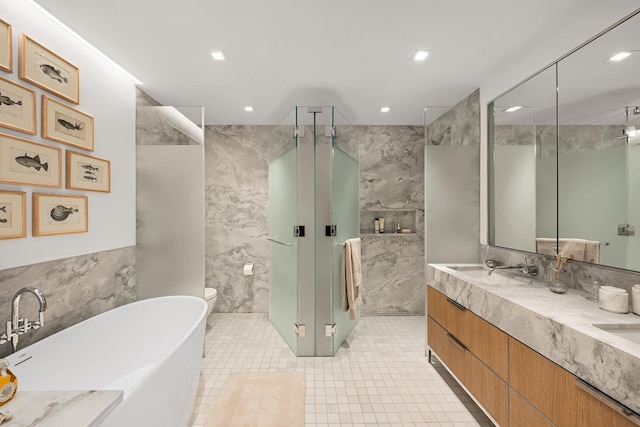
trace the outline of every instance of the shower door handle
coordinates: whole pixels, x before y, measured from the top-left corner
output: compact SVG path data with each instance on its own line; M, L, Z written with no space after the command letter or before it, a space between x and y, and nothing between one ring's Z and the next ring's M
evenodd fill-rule
M280 245L287 246L294 246L294 244L292 243L287 243L276 240L272 238L268 237L267 240L278 244Z

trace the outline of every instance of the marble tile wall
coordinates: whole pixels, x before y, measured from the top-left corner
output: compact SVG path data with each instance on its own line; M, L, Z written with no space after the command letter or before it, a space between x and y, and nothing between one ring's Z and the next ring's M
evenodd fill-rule
M197 127L177 110L173 107L163 106L150 96L138 88L136 88L136 145L187 145L200 144L202 139L202 130Z
M561 125L559 129L560 135L559 145L561 154L580 152L591 150L599 150L616 147L621 147L625 145L625 140L621 138L623 125ZM494 129L494 139L496 145L529 145L533 143L532 126L518 125L497 125ZM556 137L557 129L555 125L537 125L535 138L541 157L551 157L556 155Z
M44 293L48 307L45 313L45 326L39 329L20 336L18 348L22 348L88 318L135 300L135 270L136 248L133 246L119 249L9 269L0 271L0 281L2 288L0 295L0 318L2 325L10 318L12 297L22 287L36 287ZM36 298L28 292L20 300L20 316L33 320L37 320L38 306ZM10 342L0 346L0 357L4 357L11 352ZM4 333L3 325L0 332Z
M360 159L360 193L363 287L363 304L361 310L362 315L403 314L423 314L425 285L424 256L424 126L354 126L347 137L358 142ZM373 234L373 220L377 215L386 217L386 234ZM409 228L413 234L403 235L392 234L394 218L401 223L401 228Z
M430 120L428 116L429 123L426 128L426 137L427 145L448 146L470 146L479 147L480 141L480 106L479 99L480 93L478 89L439 116L434 120ZM437 114L443 107L427 107L427 116L432 109Z
M205 139L206 247L206 284L218 289L217 312L268 312L269 267L268 222L268 161L283 151L283 147L291 143L292 126L207 126ZM396 238L365 235L363 246L363 267L365 279L363 314L424 314L424 259L423 162L424 136L421 127L395 126L340 126L338 130L338 145L351 154L359 153L361 165L360 207L363 215L372 210L407 210L418 215L416 234ZM255 276L243 276L242 267L245 262L252 262L255 267Z
M206 286L217 288L218 298L215 309L218 312L268 312L269 266L268 222L268 162L270 141L277 126L206 126L205 137L205 274ZM244 276L242 267L247 262L254 263L254 276Z

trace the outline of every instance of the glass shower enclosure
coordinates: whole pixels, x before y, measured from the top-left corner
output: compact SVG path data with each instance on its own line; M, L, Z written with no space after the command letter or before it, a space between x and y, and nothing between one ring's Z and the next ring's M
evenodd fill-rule
M357 323L342 308L341 271L341 256L345 240L359 236L359 164L357 147L350 146L348 121L333 107L310 107L296 106L277 126L269 148L269 226L270 256L270 320L296 356L333 356L345 342Z

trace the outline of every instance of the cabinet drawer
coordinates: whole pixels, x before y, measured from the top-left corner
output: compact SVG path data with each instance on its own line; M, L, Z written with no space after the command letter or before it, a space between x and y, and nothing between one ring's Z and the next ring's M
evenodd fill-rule
M640 416L633 414L630 415L622 413L622 406L607 396L597 390L577 379L574 384L576 388L576 405L578 417L575 425L583 427L611 426L622 427L636 427L640 426Z
M574 376L570 373L513 338L509 338L509 385L554 423L561 427L574 425L577 416L575 404L575 395Z
M430 317L427 317L428 321L428 345L437 355L440 360L452 371L461 382L465 383L465 375L464 358L465 349L458 344L452 336Z
M508 357L507 353L508 345L508 335L462 306L449 299L442 293L429 286L427 306L428 314L444 328L457 338L465 347L479 358L499 376L506 381L508 370Z
M507 425L507 383L501 379L490 369L469 351L466 351L464 360L465 378L463 382L466 387L482 405L491 416L496 420L499 425L503 426Z
M555 427L552 423L529 403L520 396L513 390L513 389L509 389L509 427Z

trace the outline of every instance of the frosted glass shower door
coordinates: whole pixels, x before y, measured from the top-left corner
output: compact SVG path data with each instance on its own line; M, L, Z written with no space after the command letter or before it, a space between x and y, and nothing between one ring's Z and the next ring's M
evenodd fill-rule
M298 342L294 326L298 321L298 248L296 240L293 236L294 225L298 224L298 210L297 203L298 185L297 146L269 162L268 174L269 180L269 211L270 277L270 304L269 315L272 323L295 354L298 354Z

